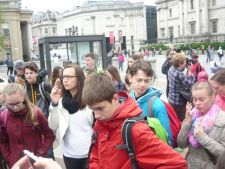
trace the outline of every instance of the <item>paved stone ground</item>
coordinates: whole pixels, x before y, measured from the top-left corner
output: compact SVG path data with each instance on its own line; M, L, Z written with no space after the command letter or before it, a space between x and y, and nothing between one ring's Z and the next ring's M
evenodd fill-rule
M163 94L162 97L162 99L167 100L166 95L165 97L166 83L166 76L161 73L161 66L165 60L165 55L159 55L155 57L156 59L156 64L155 66L156 70L155 70L157 78L155 81L154 86L161 89ZM54 149L56 160L56 161L60 163L61 166L65 169L64 163L63 162L62 155L60 147L56 141L54 145ZM202 55L200 55L199 58L201 64L205 67L206 71L210 74L210 63L206 64L206 56ZM1 65L0 68L0 77L7 79L6 71L7 69L5 65ZM126 67L127 67L125 62L124 67L124 71L120 73L123 80L125 76ZM187 149L186 149L181 153L184 157L186 155ZM215 55L215 60L218 61L218 57L216 56Z

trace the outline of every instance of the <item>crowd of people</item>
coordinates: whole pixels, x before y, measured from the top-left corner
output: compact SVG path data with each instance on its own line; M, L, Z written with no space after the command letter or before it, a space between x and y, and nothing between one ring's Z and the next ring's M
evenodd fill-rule
M199 56L193 53L189 60L182 51L176 50L170 50L167 54L165 62L162 66L162 73L166 75L167 83L166 94L168 98L168 104L161 100L162 91L152 86L155 74L151 64L138 54L129 55L125 79L120 76L119 69L123 71L125 58L118 52L118 65L109 65L104 71L98 72L95 55L91 53L84 55L86 67L82 68L76 64L68 64L63 67L54 66L50 80L47 78L48 71L40 70L35 62L26 62L19 60L13 64L15 73L9 74L8 84L0 84L0 132L1 168L9 167L13 169L28 168L60 169L61 167L54 161L53 142L57 140L61 148L64 162L66 169L100 169L108 168L119 169L153 168L162 169L225 169L224 159L225 155L225 69L221 68L210 77L208 73L198 60ZM35 162L23 154L23 150L28 150L38 157ZM133 123L129 134L124 128L124 123ZM124 144L124 135L128 135L131 140L131 144ZM167 141L163 140L159 130L160 126ZM185 158L180 153L184 148L187 152ZM132 146L133 153L129 150ZM173 126L177 127L177 133Z

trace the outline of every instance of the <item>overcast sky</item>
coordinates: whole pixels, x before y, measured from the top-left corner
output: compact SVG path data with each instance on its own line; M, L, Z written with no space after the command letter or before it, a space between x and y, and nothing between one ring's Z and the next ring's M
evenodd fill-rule
M86 1L87 0L22 0L22 7L25 8L30 9L36 11L43 11L48 10L57 11L61 12L66 10L70 10L72 7L81 5L82 3ZM145 2L145 4L150 5L154 4L155 0L129 0L132 2Z

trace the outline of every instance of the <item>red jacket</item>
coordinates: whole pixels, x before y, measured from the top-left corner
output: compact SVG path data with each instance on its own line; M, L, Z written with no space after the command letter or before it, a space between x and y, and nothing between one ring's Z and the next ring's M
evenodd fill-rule
M122 125L125 119L129 117L136 116L140 114L142 110L138 106L135 101L126 95L126 99L124 103L117 109L114 115L110 121L105 122L97 121L94 128L98 135L96 142L92 149L90 159L89 165L90 169L131 169L131 162L129 158L128 154L126 150L117 149L117 145L123 145L122 139L121 132ZM132 131L132 135L136 157L138 164L141 169L187 169L187 165L185 160L180 154L176 152L166 144L157 138L155 135L150 129L147 124L140 122L133 126Z
M6 128L2 132L0 136L0 146L3 156L6 160L11 169L13 164L23 156L23 150L28 150L34 153L35 155L40 156L46 156L50 147L51 147L54 141L55 137L53 132L48 126L48 122L44 115L39 109L35 108L34 110L35 112L35 116L38 120L39 125L35 126L28 123L24 121L24 116L15 116L7 109L3 110L8 112L7 113ZM3 125L3 122L1 118L1 122ZM6 131L6 135L4 134Z

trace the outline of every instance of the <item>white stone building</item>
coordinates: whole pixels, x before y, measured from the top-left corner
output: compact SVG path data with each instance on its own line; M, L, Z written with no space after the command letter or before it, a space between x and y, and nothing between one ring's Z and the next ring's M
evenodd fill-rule
M88 1L81 6L75 7L73 10L64 12L58 17L57 22L57 35L101 35L103 34L107 37L114 36L115 48L120 47L122 48L138 50L140 46L148 41L156 40L157 31L156 24L156 6L145 6L143 2L137 3L131 3L126 0L114 1Z
M172 41L173 42L183 42L206 41L225 41L225 0L156 0L157 10L157 16L158 42L163 42L167 43Z
M43 12L39 12L35 13L32 17L32 36L33 50L33 54L37 55L39 54L38 47L38 40L41 38L48 36L56 36L57 34L57 12L49 11L50 10Z

